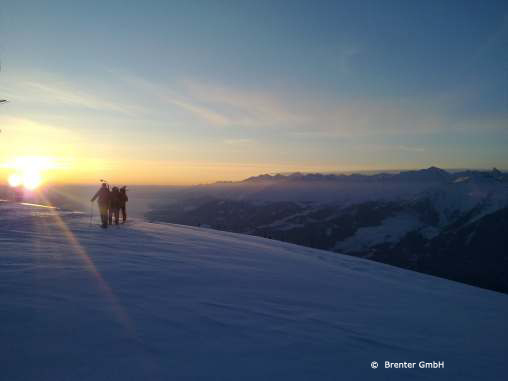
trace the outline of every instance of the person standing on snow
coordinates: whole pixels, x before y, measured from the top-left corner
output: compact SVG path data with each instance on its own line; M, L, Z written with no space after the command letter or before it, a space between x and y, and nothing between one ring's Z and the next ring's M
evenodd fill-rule
M122 213L122 219L123 223L125 223L127 218L126 211L126 202L128 202L128 197L126 193L126 186L122 186L124 187L120 188L120 198L119 196L120 204L120 209Z
M99 210L101 218L102 228L107 228L108 224L108 212L110 205L110 191L106 183L102 183L101 187L96 193L91 200L93 203L97 198L98 202Z
M109 224L111 225L113 221L113 215L115 218L115 224L117 225L119 224L119 220L120 198L120 192L117 186L114 186L110 194Z

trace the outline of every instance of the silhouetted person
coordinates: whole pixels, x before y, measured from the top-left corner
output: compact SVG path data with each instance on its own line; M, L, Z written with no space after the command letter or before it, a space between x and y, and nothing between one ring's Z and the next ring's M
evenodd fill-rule
M126 193L126 186L122 186L124 187L120 188L120 199L119 197L120 203L120 209L122 213L122 219L123 223L125 223L127 218L126 211L126 204L128 201L128 197Z
M120 193L118 187L114 186L110 194L109 217L109 224L111 225L113 221L113 215L115 218L115 224L117 224L118 226L119 220L120 198Z
M101 187L96 193L91 200L93 203L97 198L98 202L99 210L101 218L102 228L107 228L108 222L108 211L110 204L110 192L108 187L106 183L102 183Z

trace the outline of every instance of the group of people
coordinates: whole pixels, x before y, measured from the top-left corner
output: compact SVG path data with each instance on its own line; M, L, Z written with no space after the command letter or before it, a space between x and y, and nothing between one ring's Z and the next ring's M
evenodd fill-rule
M126 211L126 204L128 200L126 185L120 188L113 186L111 190L107 183L103 182L101 188L96 193L91 200L91 202L98 201L99 210L101 218L101 227L106 228L113 223L113 217L116 224L119 224L120 210L122 213L122 220L124 224L127 218Z

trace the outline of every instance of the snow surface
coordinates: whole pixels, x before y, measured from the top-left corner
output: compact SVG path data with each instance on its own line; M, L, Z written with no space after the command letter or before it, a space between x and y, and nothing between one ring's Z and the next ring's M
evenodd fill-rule
M354 235L336 243L334 250L340 250L346 252L357 252L368 249L370 247L381 244L395 244L406 234L422 226L421 221L415 216L406 213L402 213L398 215L384 219L380 225L359 228Z
M0 304L1 380L382 380L432 379L455 380L474 379L497 380L504 379L506 369L508 296L360 259L255 237L185 226L149 223L139 220L105 230L90 224L87 216L48 208L0 202ZM382 369L385 361L398 362L445 361L445 369ZM371 361L377 361L381 368L371 369Z

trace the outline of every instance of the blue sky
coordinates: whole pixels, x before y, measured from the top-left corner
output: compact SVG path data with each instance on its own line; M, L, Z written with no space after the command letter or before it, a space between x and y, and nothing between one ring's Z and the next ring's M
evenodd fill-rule
M228 179L238 179L263 172L290 171L338 171L427 167L433 165L450 168L508 167L508 3L500 1L442 1L438 2L378 1L171 1L3 2L0 11L0 95L11 100L0 109L2 160L24 155L52 156L67 163L68 173L60 173L62 180L92 182L97 171L136 183L192 183Z

